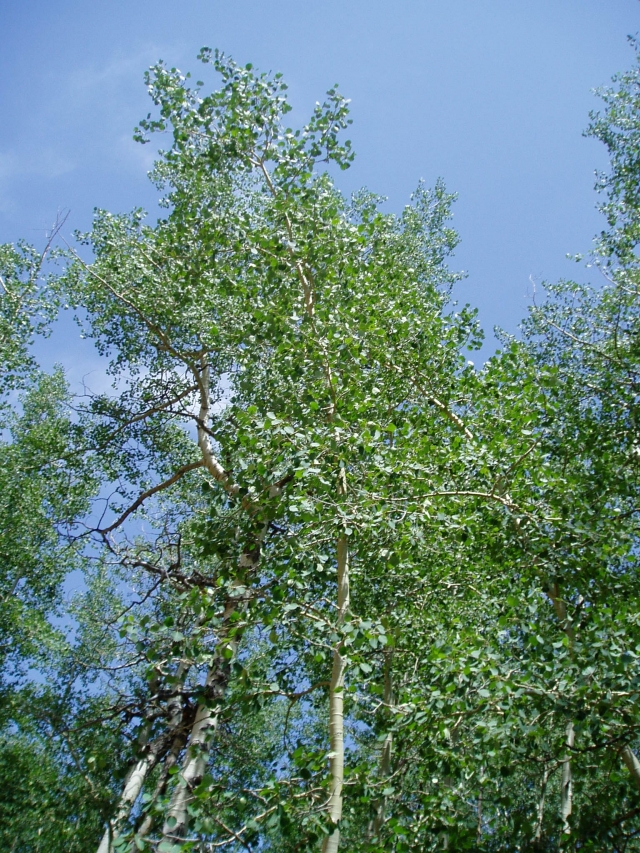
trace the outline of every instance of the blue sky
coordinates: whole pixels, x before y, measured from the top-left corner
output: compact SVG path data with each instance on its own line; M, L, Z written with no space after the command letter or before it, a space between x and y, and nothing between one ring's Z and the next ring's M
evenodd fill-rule
M196 55L201 46L219 47L239 61L285 74L294 108L293 121L302 120L335 82L352 102L352 138L357 155L353 168L339 178L345 192L364 185L388 198L388 209L400 210L421 178L432 185L439 176L458 194L454 223L463 240L452 265L469 273L457 296L477 306L488 333L496 323L513 332L528 306L529 281L588 275L564 255L588 250L603 221L595 209L594 170L607 164L603 147L581 135L597 102L591 91L634 62L625 37L640 30L639 0L274 0L92 1L0 0L0 242L25 238L38 244L60 208L71 211L65 232L87 228L95 205L119 212L140 205L152 210L156 193L145 177L153 151L132 142L132 128L151 108L141 79L145 68L160 58L200 77ZM75 350L70 337L56 343L62 361Z

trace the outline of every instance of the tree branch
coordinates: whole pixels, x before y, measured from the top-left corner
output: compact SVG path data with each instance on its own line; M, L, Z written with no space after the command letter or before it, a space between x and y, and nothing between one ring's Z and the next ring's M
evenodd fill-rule
M199 460L181 467L168 479L140 494L134 503L126 510L122 514L118 519L109 526L105 528L99 528L95 532L105 535L111 532L117 528L150 497L159 492L165 490L182 478L186 473L204 466L206 462Z

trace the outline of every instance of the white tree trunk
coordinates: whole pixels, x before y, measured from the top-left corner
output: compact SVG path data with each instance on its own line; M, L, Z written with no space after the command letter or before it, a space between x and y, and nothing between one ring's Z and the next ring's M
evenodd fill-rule
M209 745L217 727L219 716L219 708L211 708L206 705L199 705L194 723L192 727L187 750L180 775L180 781L176 787L172 796L163 829L163 838L183 838L188 827L188 806L192 796L193 789L198 783L206 770L209 757ZM219 662L215 661L208 673L204 688L209 690L216 685L216 694L223 690L225 679L219 668ZM216 695L217 700L222 697Z
M169 736L165 733L154 740L146 749L146 753L130 770L125 779L124 787L113 818L104 833L99 845L97 853L112 853L116 841L142 789L148 774L153 770L164 753L170 740Z
M562 762L561 795L561 807L562 831L564 835L569 835L571 831L569 819L571 815L573 802L571 753L568 751ZM568 639L572 658L575 639L575 632L571 621L568 616L565 600L561 599L558 583L554 582L550 585L549 594L555 611L560 624ZM566 725L566 745L569 750L573 749L575 736L573 721Z
M345 670L345 661L342 655L342 646L339 640L333 650L333 661L329 697L330 765L330 793L327 809L331 822L336 825L342 817L344 770L344 698L343 694ZM349 560L347 539L344 535L339 537L337 545L337 627L342 627L349 605ZM323 853L338 853L341 832L337 826L330 834L325 837L322 847Z
M170 699L168 703L169 718L168 729L168 737L171 743L162 770L152 797L151 804L155 803L158 797L164 792L169 776L169 770L176 762L186 742L186 738L183 703L178 691ZM152 813L147 813L136 833L138 837L143 837L151 830L153 823L153 817ZM177 680L176 684L182 689L191 666L180 663L176 674ZM198 620L197 625L201 625L201 620Z
M569 835L571 831L571 827L569 821L572 811L572 768L571 764L570 753L568 752L562 764L561 795L561 815L563 827L563 834ZM575 736L573 722L569 722L566 728L566 744L569 750L574 747L574 740Z
M627 744L621 752L622 759L630 773L637 787L640 789L640 762L629 746Z
M391 650L387 649L385 654L383 699L387 716L393 701L391 663L392 659ZM382 794L376 806L376 816L370 820L367 830L367 840L371 841L378 836L385 820L386 798ZM383 782L391 773L391 764L393 745L393 737L392 732L387 732L382 749L380 761L380 777Z
M536 832L534 837L534 841L539 844L542 838L542 833L547 785L550 772L550 768L545 768L541 783L540 796L537 811L537 819Z
M188 806L193 796L192 791L205 773L209 758L209 747L217 729L221 707L221 703L229 678L229 664L218 655L209 669L205 683L205 692L208 697L208 703L199 705L187 744L178 783L171 797L163 828L163 840L173 840L182 838L186 835L189 821ZM261 544L267 528L265 526L251 548L245 548L239 560L239 565L244 569L256 570L259 564ZM218 647L224 641L228 624L229 618L238 606L238 598L231 597L226 600L218 642Z
M218 725L220 704L228 679L228 665L217 655L208 671L204 686L210 702L215 703L213 708L204 703L198 706L188 741L180 775L180 780L173 792L163 827L163 839L183 838L188 828L188 806L192 796L192 791L204 774L209 758L209 745ZM223 641L228 620L237 605L237 599L229 598L225 605L218 645Z
M139 795L151 765L149 757L144 757L130 771L126 778L123 792L119 801L115 816L105 831L98 848L97 853L113 853L113 843L116 839L122 826L127 819L133 806Z
M153 806L161 795L165 792L169 778L171 768L177 763L179 756L186 744L187 736L185 731L179 731L177 735L173 738L172 744L163 765L161 773L151 798L150 806ZM152 829L154 822L154 815L149 811L145 816L135 834L140 838L145 837Z

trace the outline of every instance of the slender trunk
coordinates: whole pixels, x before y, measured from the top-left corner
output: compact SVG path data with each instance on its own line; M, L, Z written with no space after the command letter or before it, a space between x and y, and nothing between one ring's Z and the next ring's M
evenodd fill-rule
M381 759L381 775L383 780L387 778L391 773L391 764L393 745L393 733L388 731L383 744ZM387 710L393 702L392 688L391 655L389 651L385 657L384 686L384 690L383 697ZM379 834L385 819L386 798L383 794L379 803L377 814L374 821L374 828L375 836Z
M572 770L570 757L570 753L568 752L562 764L561 797L561 815L563 826L563 833L569 835L571 831L569 820L572 812ZM566 729L566 745L569 751L573 748L575 736L573 722L568 722Z
M146 749L145 755L131 768L125 779L124 787L114 816L104 833L96 853L112 853L115 842L118 838L123 826L128 818L149 773L153 770L167 750L170 740L169 734L165 732L154 740Z
M540 844L542 837L542 830L543 826L546 792L548 779L550 772L550 768L545 768L542 779L541 786L540 797L537 810L537 821L536 830L534 838L534 842L538 845Z
M211 704L200 704L197 709L180 775L180 781L173 793L169 806L163 829L163 838L168 839L184 838L188 828L188 806L193 797L193 790L204 775L209 758L209 745L218 725L220 710L220 703L228 682L229 668L227 664L217 660L209 669L205 683L205 691Z
M174 738L165 761L150 802L150 808L157 802L158 798L164 794L169 780L171 768L177 763L179 756L186 744L187 738L187 732L183 727ZM141 838L146 836L150 832L153 827L154 821L154 816L151 812L147 812L142 821L136 835Z
M637 787L640 789L640 762L631 748L627 745L622 749L621 756L623 761L630 773Z
M144 752L143 756L130 768L125 778L123 789L113 817L106 828L99 844L97 853L112 853L114 843L117 839L139 795L149 770L157 763L161 750L161 739L157 739L149 746L148 741L151 730L151 724L147 721L138 737L138 749ZM155 677L149 686L152 693L157 689L158 683Z
M115 842L141 791L147 776L155 767L169 748L176 728L180 724L183 712L179 689L183 685L190 667L181 663L176 672L177 680L174 687L174 692L167 704L169 723L167 731L160 735L147 747L146 742L149 732L148 726L140 743L145 746L145 754L130 770L125 779L124 787L114 817L110 822L104 833L96 853L112 853ZM156 682L151 692L158 687Z
M345 661L342 655L342 646L339 640L333 649L333 662L329 696L330 764L330 793L327 809L332 824L338 824L342 816L344 771L344 698L343 694L345 670ZM349 559L347 538L343 535L338 538L337 549L337 628L342 627L349 605ZM338 853L340 838L340 829L336 825L329 835L325 836L322 847L322 853Z
M571 830L569 819L571 815L573 802L572 793L572 768L570 752L574 745L575 735L573 722L571 720L566 727L566 745L568 750L562 762L561 795L561 807L562 833L569 836ZM550 585L549 593L553 606L560 624L568 639L572 658L575 639L575 631L567 613L566 602L560 597L559 584L555 581Z
M179 781L174 790L170 801L163 828L163 840L183 839L187 832L189 819L188 807L193 797L193 790L200 781L205 772L209 759L209 747L217 729L224 695L229 681L231 669L229 660L224 660L218 653L208 671L204 687L205 691L206 701L198 705L182 764ZM237 563L243 574L254 572L259 565L261 554L261 544L267 529L266 524L250 546L245 547ZM226 600L218 642L219 647L226 636L229 626L229 618L238 606L238 598L231 596ZM232 645L235 649L235 639Z
M183 838L188 828L188 806L193 796L192 792L203 776L209 759L209 745L218 725L222 699L228 683L230 672L230 664L217 655L207 674L204 687L206 702L198 705L192 727L188 739L187 749L183 759L179 782L176 786L170 801L163 828L163 838L168 839ZM230 616L237 606L237 598L228 598L225 606L219 643L224 639Z
M389 709L393 702L392 677L391 665L392 661L392 653L388 648L385 655L384 676L384 685L383 698L386 709ZM391 763L393 743L393 736L392 732L388 732L385 739L382 751L381 760L381 772L383 777L389 776L391 772Z
M148 757L143 757L127 774L123 791L114 817L105 831L99 845L97 853L113 853L113 842L117 839L120 830L127 819L143 785L150 767L150 761Z
M557 616L567 636L572 648L575 638L575 633L571 622L568 620L565 602L560 598L558 585L556 581L550 586L549 594ZM620 753L623 761L630 773L638 789L640 789L640 762L629 746L627 744ZM563 767L563 792L564 788L565 770L568 774L569 794L571 787L571 768L566 758ZM574 727L570 724L572 732Z
M150 802L150 808L157 802L158 797L164 793L168 782L170 769L176 764L180 754L186 745L188 720L185 720L185 709L180 695L173 695L168 704L169 718L168 735L170 746ZM148 834L154 824L154 817L149 811L144 817L136 833L140 838ZM178 685L183 686L190 667L181 663L177 671Z
M387 649L385 653L384 668L384 682L383 699L387 716L388 710L393 703L392 676L391 668L392 656L391 650ZM385 820L386 799L383 794L377 803L375 815L369 823L367 830L367 839L372 840L378 836ZM384 739L380 761L380 777L383 782L391 773L391 764L393 745L393 733L389 731Z

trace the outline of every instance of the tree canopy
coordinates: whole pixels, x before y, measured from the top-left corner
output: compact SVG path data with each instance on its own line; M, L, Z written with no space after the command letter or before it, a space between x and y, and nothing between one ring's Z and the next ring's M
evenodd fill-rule
M141 209L123 215L97 209L91 230L67 244L54 233L42 253L26 245L0 247L0 346L2 381L0 468L0 691L0 840L11 851L275 851L640 851L640 574L638 565L640 320L639 307L640 66L616 78L586 131L607 145L611 170L597 178L608 228L597 238L590 261L603 279L590 288L568 281L547 285L544 302L532 306L519 339L502 336L501 349L478 371L466 356L483 342L474 310L452 300L459 274L449 267L458 239L449 222L454 199L441 181L417 189L400 215L385 213L381 198L366 190L346 198L336 177L352 162L347 102L334 86L303 128L291 129L285 82L204 48L198 58L218 75L214 91L160 62L146 74L154 109L134 132L143 145L157 132L169 141L151 172L166 214L153 223ZM33 345L69 309L104 359L113 384L109 393L71 394L61 368L49 375L38 367Z

